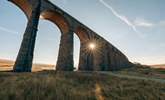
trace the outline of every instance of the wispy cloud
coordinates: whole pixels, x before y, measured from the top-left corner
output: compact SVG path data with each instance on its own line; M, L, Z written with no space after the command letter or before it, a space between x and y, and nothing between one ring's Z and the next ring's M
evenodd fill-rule
M155 23L145 19L141 18L136 18L134 22L134 25L137 27L142 27L149 28L156 27L165 26L165 20L162 20L158 22L155 22Z
M144 38L144 34L143 34L137 30L136 26L130 21L127 17L120 14L115 10L114 9L111 5L107 4L104 0L98 0L107 8L118 18L125 23L130 27L133 29L133 30L139 37Z
M8 29L0 26L0 30L7 33L15 35L19 35L18 32L17 32L13 30Z
M151 27L155 26L155 24L151 22L141 18L136 18L134 22L135 27L136 26L143 27Z

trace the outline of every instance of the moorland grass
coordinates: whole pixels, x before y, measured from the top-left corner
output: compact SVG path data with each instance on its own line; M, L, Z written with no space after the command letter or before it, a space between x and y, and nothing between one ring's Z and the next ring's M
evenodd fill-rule
M95 72L65 72L45 71L41 71L43 72L27 73L20 73L4 72L0 72L0 100L165 100L165 84L152 81L137 80L135 79L120 78Z

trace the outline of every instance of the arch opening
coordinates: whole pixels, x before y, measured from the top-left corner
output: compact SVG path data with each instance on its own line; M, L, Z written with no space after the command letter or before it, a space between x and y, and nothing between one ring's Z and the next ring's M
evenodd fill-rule
M89 38L88 33L86 29L81 27L82 26L78 26L75 31L76 34L79 38L81 42L82 43L88 40L89 40Z
M79 37L75 34L74 35L74 66L75 70L78 70L79 61L80 51L80 41Z
M15 5L11 3L10 3L6 0L2 0L0 3L2 9L0 9L0 12L4 14L0 14L0 22L1 20L0 27L0 36L1 34L0 41L1 39L0 46L1 46L0 51L0 57L1 59L5 59L15 61L18 52L20 47L24 31L25 31L27 23L27 19L26 15L22 12L22 10ZM3 67L3 69L1 69L2 67L0 67L0 71L1 70L12 70L13 68L13 63L14 65L13 61L9 66ZM18 20L12 20L14 19L20 19ZM1 4L2 2L2 6Z
M60 33L61 33L58 27L51 22L47 20L40 20L39 26L38 29L39 29L36 41L36 45L34 53L34 63L36 63L38 64L33 66L33 71L50 70L55 70L55 66L57 62L58 54L59 50L60 38ZM38 65L39 63L39 67Z
M50 10L46 10L41 13L41 18L44 19L48 20L52 22L57 25L62 33L68 33L69 31L69 24L63 16L57 12Z

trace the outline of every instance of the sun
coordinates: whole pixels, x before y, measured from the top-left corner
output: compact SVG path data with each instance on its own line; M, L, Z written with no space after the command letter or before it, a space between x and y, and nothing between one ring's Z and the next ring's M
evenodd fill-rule
M89 43L88 47L90 48L88 49L94 50L96 48L96 44L94 43Z

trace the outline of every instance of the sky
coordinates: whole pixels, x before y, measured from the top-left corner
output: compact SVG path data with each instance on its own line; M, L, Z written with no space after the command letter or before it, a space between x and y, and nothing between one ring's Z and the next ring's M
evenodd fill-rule
M53 3L65 11L96 32L107 40L115 46L125 54L131 62L137 62L143 64L165 64L165 15L164 11L165 7L165 0L49 0ZM1 11L0 18L0 59L8 59L15 60L22 40L23 34L25 30L27 22L27 18L21 10L13 4L5 0L0 0L0 13ZM60 31L56 25L49 21L41 19L39 23L35 49L34 54L34 63L56 64L57 59L60 40ZM75 66L78 66L79 54L80 42L77 36L75 34L74 39L74 58Z

